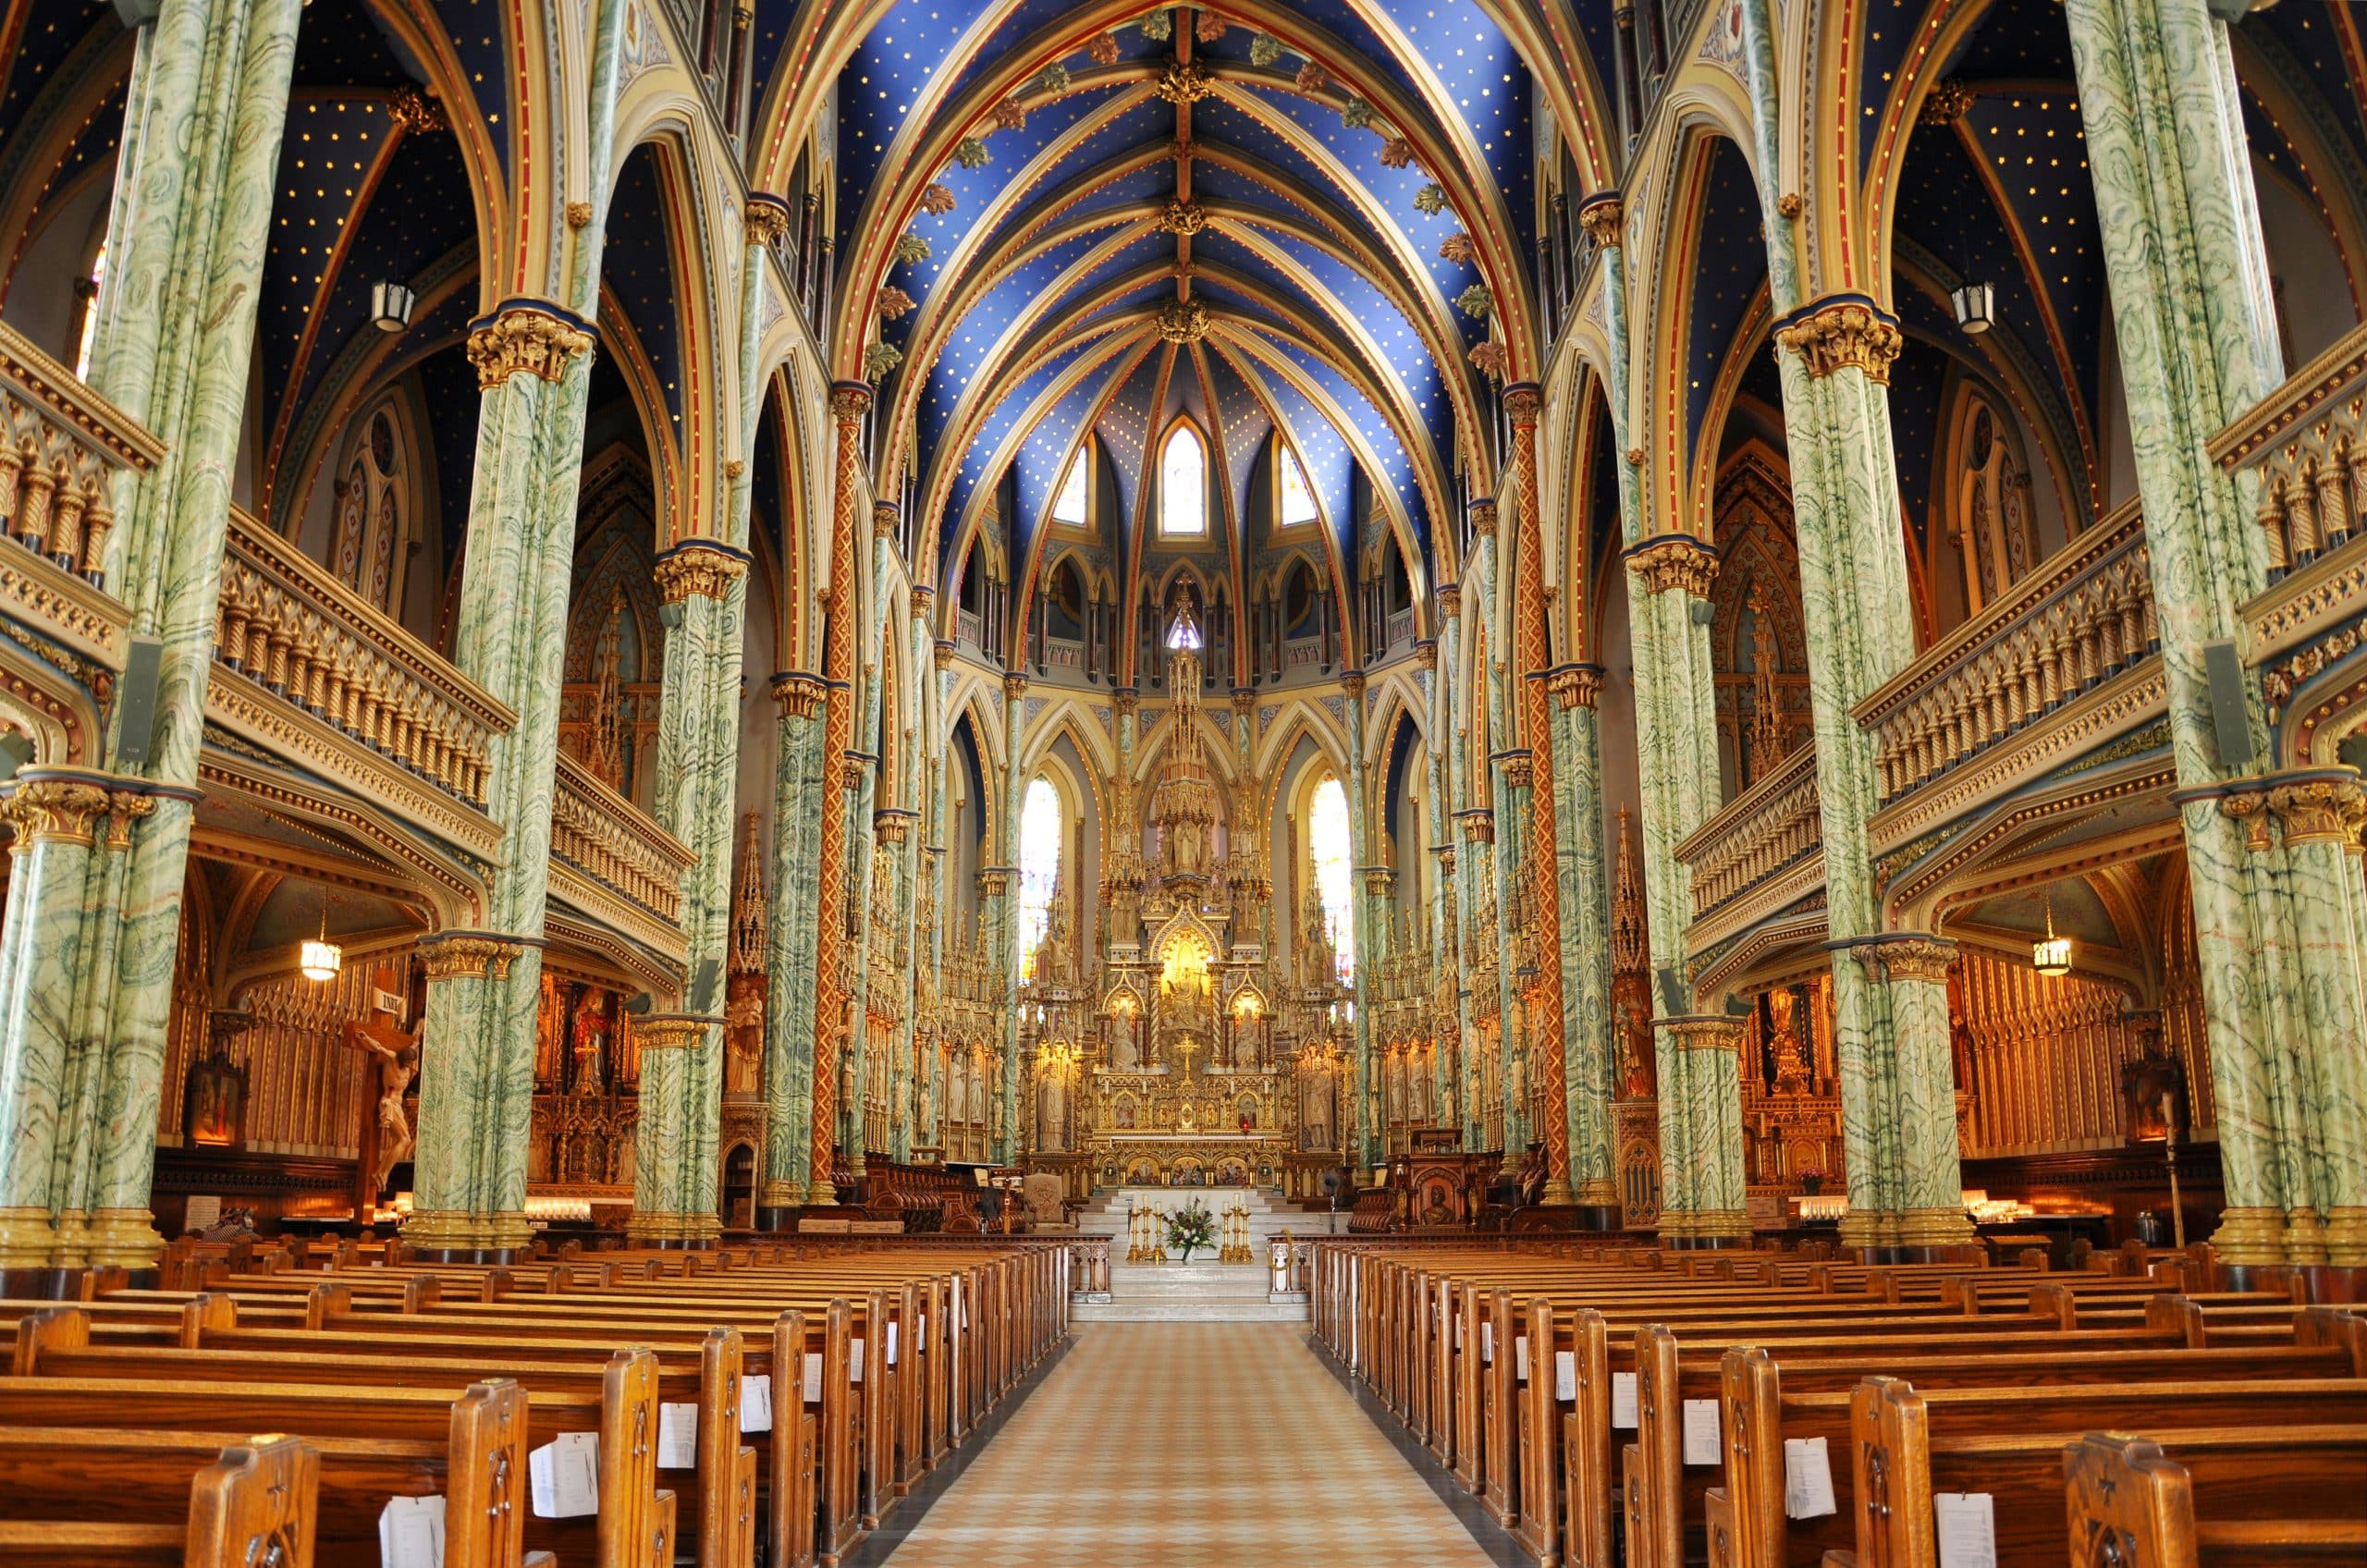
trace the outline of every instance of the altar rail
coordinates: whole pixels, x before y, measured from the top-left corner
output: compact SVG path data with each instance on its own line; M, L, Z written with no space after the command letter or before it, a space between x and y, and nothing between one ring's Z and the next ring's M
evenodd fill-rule
M1697 922L1786 871L1797 869L1801 875L1787 879L1804 892L1821 880L1821 806L1813 746L1802 745L1782 759L1776 767L1718 812L1676 848L1676 854L1689 867L1693 916Z
M2158 658L2159 640L2141 509L2133 501L2076 538L1858 704L1852 716L1876 737L1879 794L1885 806L1914 793L2144 661Z

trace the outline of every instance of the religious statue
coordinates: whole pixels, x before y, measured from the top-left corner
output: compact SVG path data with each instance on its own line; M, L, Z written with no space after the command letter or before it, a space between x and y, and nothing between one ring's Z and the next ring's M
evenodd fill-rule
M1309 988L1337 984L1336 952L1331 942L1319 895L1310 889L1306 900L1301 947L1301 982Z
M1336 1146L1334 1129L1334 1084L1329 1073L1319 1070L1307 1073L1305 1079L1305 1109L1303 1121L1306 1133L1306 1147L1311 1151L1328 1150Z
M1630 997L1621 1007L1619 1020L1620 1098L1647 1099L1656 1095L1656 1069L1649 1015L1641 1003Z
M1201 873L1204 855L1202 827L1198 822L1188 817L1176 820L1170 828L1170 858L1171 870L1179 876L1196 876Z
M395 1167L410 1157L413 1145L413 1133L403 1102L417 1070L419 1058L417 1047L407 1042L398 1047L388 1045L372 1034L364 1033L356 1035L362 1047L379 1060L379 1091L376 1112L377 1142L372 1174L373 1191L384 1194Z
M1118 1010L1111 1016L1110 1027L1110 1060L1112 1068L1126 1071L1135 1070L1141 1063L1137 1037L1139 1020L1136 1011L1129 1007Z
M1059 1065L1048 1064L1038 1073L1038 1114L1036 1145L1038 1153L1063 1153L1066 1145L1067 1090L1065 1072Z
M575 1093L586 1095L598 1093L601 1088L607 1044L612 1029L610 993L596 986L583 986L572 1020Z

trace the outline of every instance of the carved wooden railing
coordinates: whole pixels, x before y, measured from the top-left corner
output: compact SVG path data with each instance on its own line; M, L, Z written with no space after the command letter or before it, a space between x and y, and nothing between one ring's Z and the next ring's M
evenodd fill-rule
M551 846L554 858L669 926L679 927L681 876L693 861L693 852L573 759L558 757L552 812Z
M224 565L215 656L222 676L235 676L284 699L403 771L471 806L482 806L491 742L517 722L512 712L283 536L234 508ZM266 736L266 743L294 737Z
M1776 767L1719 811L1677 847L1676 854L1689 868L1693 913L1697 921L1786 869L1808 862L1821 847L1821 818L1813 746L1802 745L1784 757Z
M2158 633L2141 512L2132 502L2071 542L1858 704L1852 716L1876 737L1879 790L1884 804L1896 801L2011 738L2112 678L2158 655Z
M2231 472L2252 472L2259 479L2256 519L2266 542L2268 581L2274 584L2367 533L2367 325L2361 326L2320 356L2213 439L2212 458Z
M121 668L127 611L102 589L106 542L114 525L115 480L121 472L149 471L164 455L158 440L13 329L0 324L0 610L66 648L117 669Z

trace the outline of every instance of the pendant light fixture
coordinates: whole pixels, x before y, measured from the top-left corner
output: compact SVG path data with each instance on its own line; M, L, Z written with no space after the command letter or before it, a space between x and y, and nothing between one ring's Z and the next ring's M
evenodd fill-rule
M2060 977L2068 974L2072 965L2072 943L2070 938L2056 936L2052 920L2051 889L2046 896L2045 938L2033 944L2032 958L2034 967L2040 974L2051 977Z
M1967 282L1951 291L1950 298L1959 327L1968 335L1978 335L1988 331L1993 321L1994 294L1993 286L1986 282Z
M325 984L336 978L342 969L342 950L340 946L326 939L325 913L328 898L327 888L323 887L317 937L302 941L300 952L300 971L307 980Z

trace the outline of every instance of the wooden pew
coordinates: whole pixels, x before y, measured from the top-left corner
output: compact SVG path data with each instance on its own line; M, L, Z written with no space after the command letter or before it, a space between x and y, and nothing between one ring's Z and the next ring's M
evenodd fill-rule
M292 1568L313 1568L318 1453L299 1439L267 1438L228 1445L174 1433L94 1432L79 1428L0 1429L0 1464L12 1482L0 1524L0 1562L18 1568L243 1568L268 1562ZM48 1513L20 1513L28 1504L50 1503Z
M2093 1432L2062 1450L2068 1541L2079 1561L2105 1559L2128 1568L2263 1568L2288 1563L2367 1562L2367 1427L2328 1427L2255 1432L2173 1433L2174 1459L2152 1439ZM2263 1468L2275 1484L2263 1489Z

